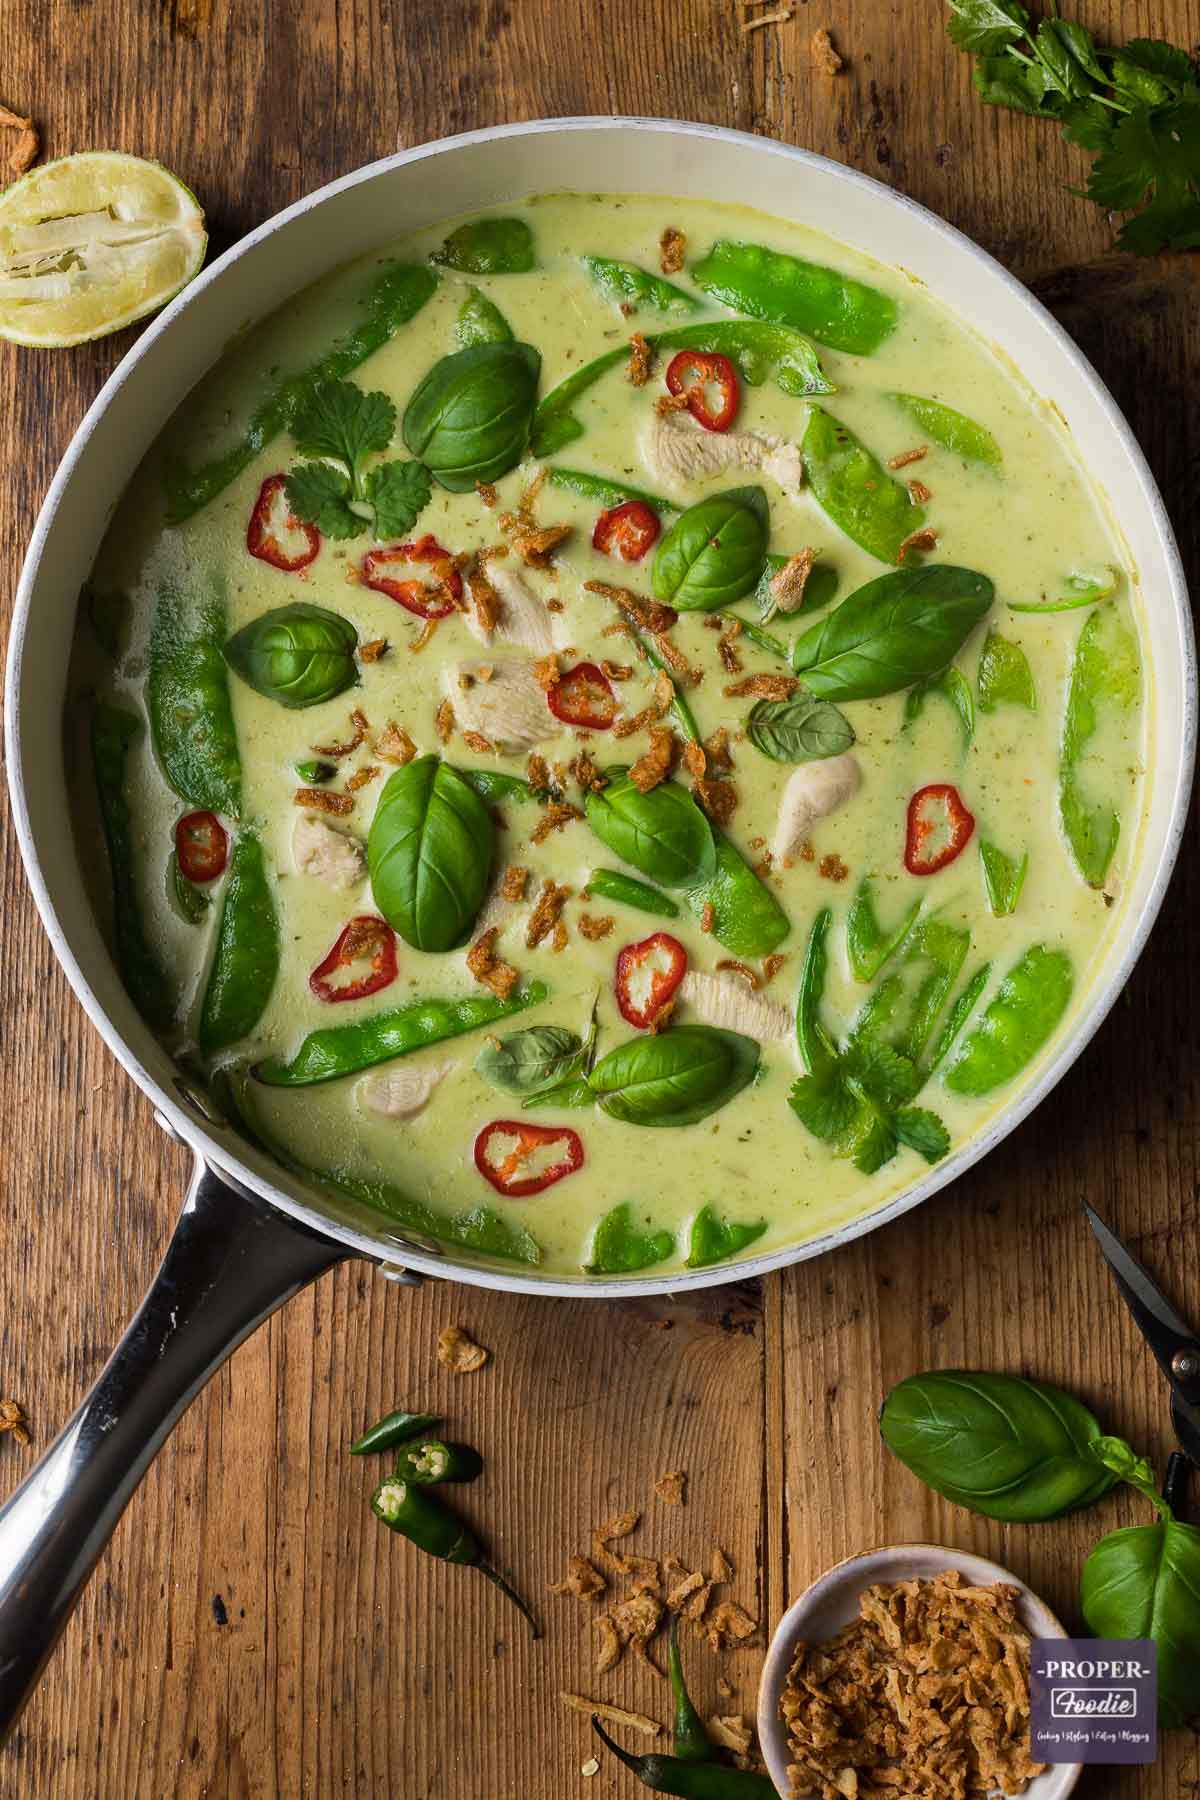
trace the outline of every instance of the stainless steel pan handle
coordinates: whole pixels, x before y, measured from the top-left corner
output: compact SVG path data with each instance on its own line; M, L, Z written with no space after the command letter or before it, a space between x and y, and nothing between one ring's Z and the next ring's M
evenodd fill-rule
M232 1190L198 1158L186 1202L166 1255L145 1299L93 1388L52 1446L0 1511L0 1744L12 1729L118 1519L148 1466L186 1407L235 1348L284 1301L349 1254L345 1247L290 1220L263 1202Z

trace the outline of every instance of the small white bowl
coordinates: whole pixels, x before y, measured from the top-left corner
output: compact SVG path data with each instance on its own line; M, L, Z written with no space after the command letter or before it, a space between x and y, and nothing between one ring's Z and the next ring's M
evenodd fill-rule
M931 1579L953 1568L972 1584L1008 1583L1021 1590L1020 1615L1029 1635L1040 1638L1066 1637L1067 1632L1043 1601L1012 1573L980 1557L931 1544L907 1544L863 1552L837 1564L808 1588L783 1616L770 1642L760 1681L757 1724L761 1747L772 1781L784 1800L791 1796L787 1771L791 1758L778 1703L798 1642L825 1642L858 1617L860 1593L878 1583L893 1584L917 1578ZM1054 1764L1028 1785L1027 1800L1061 1800L1075 1788L1082 1764Z

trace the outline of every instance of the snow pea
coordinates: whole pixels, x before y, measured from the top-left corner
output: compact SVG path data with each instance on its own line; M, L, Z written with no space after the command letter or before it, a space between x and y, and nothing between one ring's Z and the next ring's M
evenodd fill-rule
M620 1274L636 1272L663 1261L671 1255L675 1247L675 1236L670 1230L641 1229L636 1225L630 1203L621 1203L605 1214L596 1227L584 1267L592 1274Z
M679 916L679 908L670 897L649 885L617 871L595 870L588 877L585 886L592 895L630 906L649 913L672 918Z
M814 496L831 521L856 543L884 562L899 563L902 543L925 522L924 508L913 504L906 487L889 474L875 455L843 424L820 407L813 406L801 446L805 467Z
M898 313L897 303L882 292L827 267L746 242L718 238L706 258L692 265L690 275L697 286L733 311L798 329L834 349L858 355L872 354L895 327Z
M700 309L702 302L682 288L639 266L595 255L584 255L581 259L592 280L601 292L618 304L635 309L648 305L661 313L690 313Z
M176 914L186 923L197 924L203 921L211 903L210 896L200 887L186 877L181 869L177 853L173 850L168 860L166 882L168 900Z
M506 1018L545 1000L549 992L542 982L534 980L505 1000L488 994L422 1000L345 1025L330 1027L309 1033L289 1063L271 1058L253 1067L255 1078L269 1086L301 1086L346 1076Z
M1020 614L1046 615L1067 612L1089 607L1112 598L1118 588L1120 577L1118 570L1108 564L1102 572L1074 572L1063 579L1064 593L1055 599L1028 602L1008 601L1007 605L1012 612Z
M1089 746L1106 719L1112 720L1136 706L1140 691L1141 675L1136 639L1114 609L1106 608L1092 614L1080 635L1072 665L1059 763L1059 810L1064 833L1077 868L1089 886L1101 888L1116 850L1121 828L1120 815L1107 796L1090 798L1083 772Z
M964 985L950 1007L925 1069L925 1079L928 1080L945 1061L958 1040L969 1017L987 985L991 968L990 963L985 963L976 970Z
M387 1214L401 1229L441 1243L448 1243L506 1261L537 1265L541 1259L541 1248L529 1233L483 1204L462 1213L446 1214L412 1197L392 1182L362 1178L343 1169L327 1170L304 1163L291 1154L289 1147L271 1135L252 1111L249 1095L253 1087L240 1071L236 1074L220 1069L213 1081L214 1095L233 1118L243 1134L300 1179L338 1192Z
M943 1078L951 1092L981 1097L1015 1078L1048 1042L1067 1009L1075 983L1072 961L1066 951L1036 943L1012 966Z
M810 1074L819 1075L832 1070L837 1060L837 1050L831 1035L821 1020L820 1007L823 998L828 968L827 938L832 919L831 909L823 908L813 921L806 950L797 1000L797 1038L802 1060Z
M167 979L145 933L134 862L133 824L126 788L127 754L141 740L145 728L136 713L99 701L92 712L90 739L92 760L102 824L108 852L113 900L113 926L118 964L124 985L136 1007L149 1024L161 1030L170 1023L173 1011Z
M925 434L940 446L969 459L996 466L1002 462L1002 452L993 435L987 429L955 409L935 400L906 393L894 392L889 397L914 419Z
M652 586L655 597L681 611L709 611L729 605L754 588L765 561L770 516L764 489L751 485L713 494L691 506L675 520L657 545L652 570Z
M951 666L932 676L926 677L912 688L906 697L904 723L906 727L913 723L921 716L927 698L933 695L943 698L957 715L962 734L964 752L970 747L975 729L975 706L973 693L961 671Z
M455 325L455 339L461 349L480 343L508 342L513 339L514 334L500 310L491 300L478 289L471 287L458 313Z
M871 982L905 939L916 921L923 904L919 898L891 931L885 930L880 921L875 906L873 877L869 875L863 877L851 903L846 922L847 952L854 978L860 982Z
M989 908L995 917L1010 915L1016 908L1028 869L1029 856L1026 850L1019 859L1009 856L993 843L981 838L979 846L980 859Z
M366 316L349 332L340 336L306 369L285 379L265 396L255 409L241 439L221 455L193 470L178 462L168 463L165 473L168 524L182 523L209 503L238 477L273 439L287 429L296 412L311 399L313 391L324 382L341 379L358 367L418 313L438 286L438 275L422 264L395 262L385 264L371 279L358 301Z
M466 222L451 233L430 260L459 272L479 275L492 274L526 273L536 268L536 251L532 232L527 222L519 217L489 217Z
M224 599L215 587L206 598L166 583L159 589L150 633L146 695L153 745L169 784L191 806L239 817L242 802L241 763L233 720L225 660L226 618Z
M1005 704L1020 705L1034 713L1037 709L1036 692L1031 668L1025 653L1019 645L990 630L982 646L976 677L980 711L991 714Z
M769 1222L765 1219L752 1223L742 1223L719 1217L711 1205L705 1204L696 1214L691 1227L686 1265L691 1268L707 1267L736 1255L766 1232Z
M708 879L685 888L682 897L696 918L703 920L708 906L712 907L711 928L715 940L737 957L763 956L777 948L790 932L790 922L770 889L762 882L728 838L712 826L716 858L715 871Z
M895 1049L915 1065L924 1050L965 960L970 942L970 931L938 918L928 918L913 928L902 953L899 967L923 971L910 1005L905 1025L892 1041Z
M550 469L548 478L551 485L561 488L608 509L630 500L639 501L660 515L675 515L681 510L674 502L637 487L588 472L558 466Z
M208 1058L250 1034L265 1009L277 977L280 958L279 927L272 889L266 871L261 843L254 831L242 830L234 846L224 890L217 942L204 996L198 1030L199 1048Z
M760 385L770 376L783 393L796 397L827 394L837 391L823 370L817 349L805 335L784 325L738 320L719 320L684 326L647 336L646 343L654 353L686 348L717 352L734 362L743 380L750 386ZM543 398L535 414L530 448L535 457L549 456L582 436L585 428L572 411L576 401L606 372L628 360L627 343L600 355L567 376Z

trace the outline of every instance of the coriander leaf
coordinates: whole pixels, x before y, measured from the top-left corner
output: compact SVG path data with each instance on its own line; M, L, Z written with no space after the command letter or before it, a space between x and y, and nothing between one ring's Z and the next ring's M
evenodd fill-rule
M1159 173L1160 150L1155 137L1152 113L1141 107L1123 118L1114 130L1109 148L1098 157L1090 174L1087 191L1089 198L1103 207L1119 210L1136 208Z
M302 454L314 457L332 457L345 463L353 476L365 454L384 451L391 441L396 425L396 408L386 394L377 391L365 393L350 381L332 381L319 384L291 423L292 434Z
M852 1161L863 1174L874 1174L896 1154L897 1136L890 1117L864 1107L861 1128L855 1135Z
M889 1109L900 1105L912 1098L920 1085L920 1080L912 1061L888 1045L874 1038L859 1038L845 1053L845 1065L863 1091L881 1107Z
M912 1107L900 1110L894 1115L893 1124L896 1135L901 1142L916 1151L932 1164L946 1155L950 1147L950 1139L945 1127L937 1115L927 1109Z
M1015 0L948 0L954 15L948 27L952 40L962 49L983 55L991 55L1018 41L1025 35L1028 22L1028 12Z
M375 510L375 535L380 540L403 538L412 528L417 518L430 499L432 483L430 474L424 464L417 460L386 462L374 468L367 477L364 486L365 497Z
M316 525L323 534L335 540L355 537L365 529L366 521L352 509L349 503L351 491L350 479L344 472L323 461L298 464L287 477L285 491L288 503L294 516L302 522Z
M1172 201L1156 202L1126 222L1118 235L1117 241L1120 248L1134 254L1151 255L1167 249L1188 250L1200 247L1200 201L1189 200L1182 203Z
M1115 127L1115 117L1097 99L1074 102L1063 108L1060 117L1064 136L1067 141L1083 149L1099 152L1108 147Z
M1044 105L1048 87L1046 72L1040 64L1000 55L979 57L973 71L974 85L985 103L1002 106L1037 116L1053 116L1053 109Z
M1036 56L1046 71L1048 86L1068 100L1087 98L1095 90L1089 66L1096 70L1096 81L1104 83L1106 78L1096 62L1090 36L1083 28L1054 18L1042 20L1037 31L1035 41Z
M798 1078L789 1093L789 1106L814 1137L826 1141L837 1138L849 1127L857 1111L857 1102L843 1081L838 1065L834 1063L813 1074Z
M1101 85L1106 85L1108 78L1099 60L1092 34L1083 25L1056 18L1044 22L1053 28L1054 34L1073 59L1092 80Z
M1134 71L1155 76L1176 91L1193 79L1193 63L1187 52L1165 41L1144 38L1132 39L1113 60L1112 79L1115 86L1121 89L1123 82L1118 76L1127 77ZM1160 94L1156 98L1166 97Z

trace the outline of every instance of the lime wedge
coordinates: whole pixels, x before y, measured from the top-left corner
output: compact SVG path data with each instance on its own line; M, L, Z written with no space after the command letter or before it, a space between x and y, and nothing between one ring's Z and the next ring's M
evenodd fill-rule
M26 345L60 348L107 335L161 307L199 272L207 245L203 212L191 191L160 164L117 152L83 152L34 168L0 195L0 337Z

